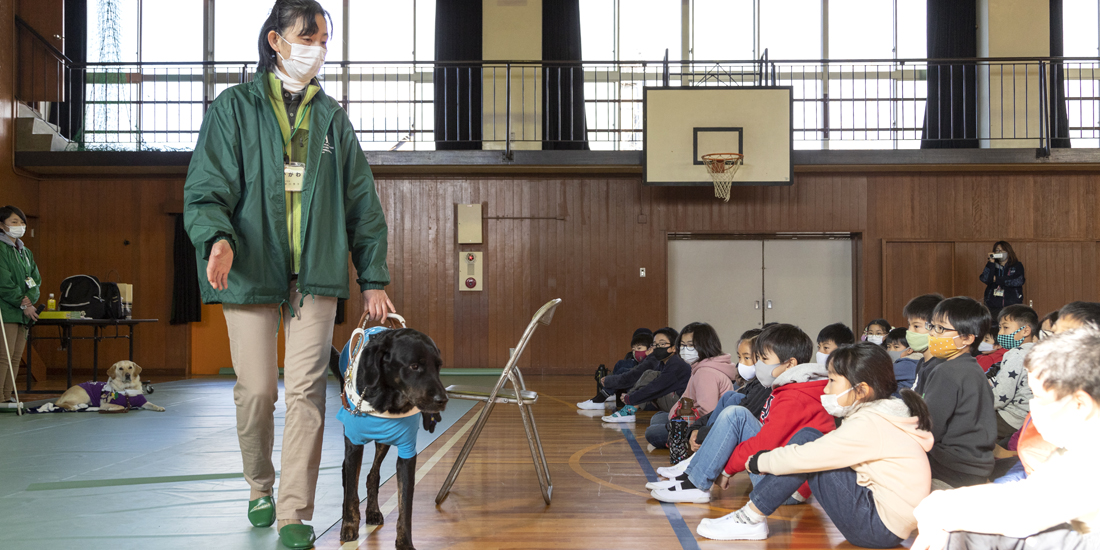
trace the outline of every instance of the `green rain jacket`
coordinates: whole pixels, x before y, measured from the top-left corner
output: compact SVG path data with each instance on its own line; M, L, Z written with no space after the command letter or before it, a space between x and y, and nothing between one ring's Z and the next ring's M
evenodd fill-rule
M284 190L284 144L282 132L267 94L268 76L260 71L251 82L231 87L219 95L206 113L184 186L184 217L186 230L196 249L201 292L204 303L267 304L288 302L292 267ZM308 148L301 209L301 264L296 285L301 294L349 298L348 254L350 250L361 290L384 288L390 280L387 264L387 225L376 193L373 176L348 118L337 102L320 91L311 101ZM226 239L235 253L226 290L215 291L206 278L206 266L213 245L220 239Z
M41 277L32 253L18 240L18 244L6 235L0 236L0 314L2 314L4 323L33 324L20 307L23 297L28 297L33 304L38 302L40 295ZM27 282L28 277L34 281L34 287L28 287Z

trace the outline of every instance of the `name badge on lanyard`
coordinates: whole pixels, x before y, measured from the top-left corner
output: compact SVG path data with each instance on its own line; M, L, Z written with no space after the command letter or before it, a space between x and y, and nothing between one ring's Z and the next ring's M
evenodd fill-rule
M299 192L303 191L305 166L303 163L295 162L289 162L284 165L284 183L286 192Z
M37 285L33 279L32 277L28 276L25 281L28 289L33 288L35 288Z

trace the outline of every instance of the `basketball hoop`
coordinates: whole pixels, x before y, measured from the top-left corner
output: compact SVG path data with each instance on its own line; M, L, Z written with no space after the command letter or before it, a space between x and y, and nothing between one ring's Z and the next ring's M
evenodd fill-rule
M702 159L714 183L716 197L728 202L730 196L731 184L736 173L743 163L744 155L736 153L713 153L704 155Z

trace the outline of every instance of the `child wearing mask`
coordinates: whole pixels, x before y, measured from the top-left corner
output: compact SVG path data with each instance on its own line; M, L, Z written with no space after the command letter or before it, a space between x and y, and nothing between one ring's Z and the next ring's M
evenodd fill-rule
M759 359L756 364L756 375L762 384L774 389L758 421L746 408L738 406L727 407L720 413L711 430L684 473L667 481L647 484L653 498L663 502L682 502L705 503L710 501L710 489L720 476L722 489L728 488L731 476L743 470L746 459L759 451L772 449L784 445L801 428L812 427L825 434L835 428L835 421L822 407L820 398L827 382L827 373L824 365L812 363L813 343L805 332L793 325L779 324L762 331L753 343L753 352ZM792 505L809 497L809 487L796 487L798 496L789 493ZM755 485L760 477L752 477Z
M678 332L668 326L654 332L653 352L635 368L621 375L609 375L602 380L606 392L613 395L621 393L620 397L626 405L612 415L603 416L602 421L610 423L627 423L636 421L636 411L650 401L661 411L668 412L684 391L691 374L690 365L681 358L678 352L680 336ZM693 328L695 322L684 328Z
M975 357L981 368L990 376L990 369L1000 364L1007 350L998 345L997 340L996 330L992 330L981 342L978 348L978 353ZM993 374L997 373L994 370Z
M1034 345L1035 335L1038 330L1038 315L1032 308L1018 304L1006 307L999 313L997 339L1000 346L1006 350L999 368L990 379L994 395L994 406L997 413L998 441L1008 438L1023 426L1028 413L1028 404L1032 397L1024 367L1024 358Z
M920 391L932 415L935 443L929 454L934 489L962 487L986 483L993 470L994 461L993 452L997 438L997 423L990 384L971 353L988 331L991 323L988 308L969 297L954 297L939 303L933 313L929 333L929 350L940 362L921 371Z
M895 376L899 389L911 389L915 380L916 367L920 354L916 354L908 347L907 334L907 329L901 327L891 330L884 343L884 348L892 359ZM899 392L895 397L901 397Z
M1100 490L1100 478L1095 475L1096 458L1100 451L1100 328L1088 326L1044 339L1033 347L1024 360L1033 397L1030 408L1036 427L1057 449L1048 460L1025 479L1015 483L986 485L932 493L915 510L920 534L912 546L912 550L938 550L942 548L1023 548L1039 550L1100 548L1100 502L1095 496Z
M831 352L841 346L855 343L855 339L853 331L848 327L842 323L835 323L822 328L817 337L817 345L816 362L824 367Z
M611 375L621 375L639 366L652 350L653 333L646 328L639 328L634 331L631 341L631 351L622 359L615 364ZM614 393L609 393L605 391L600 379L598 379L596 395L591 399L577 403L577 408L588 410L603 410L607 399L614 399Z
M918 296L910 300L903 309L903 314L906 318L908 325L906 337L910 349L920 355L915 370L915 379L913 388L919 395L921 382L921 371L931 363L936 363L940 361L933 357L929 350L929 339L928 326L931 321L933 312L938 304L945 299L942 295L935 293Z
M691 375L679 401L673 406L670 413L657 412L651 419L651 424L645 435L648 442L656 448L667 448L669 418L684 415L704 415L710 413L716 406L722 395L733 390L732 378L736 376L736 368L731 362L731 355L723 353L720 340L715 330L708 323L696 323L691 329L687 327L681 332L679 346L681 358L690 365ZM680 410L685 399L691 399L695 404L693 411Z
M792 490L807 482L824 510L848 542L858 546L872 548L893 548L908 537L916 526L913 510L928 494L931 475L926 453L933 445L930 414L923 400L911 390L901 390L901 399L891 397L897 389L890 358L881 347L868 343L839 348L830 356L828 370L829 381L820 400L824 408L844 422L828 435L812 428L802 428L785 446L770 450L760 450L747 458L745 468L753 474L766 474L751 492L749 503L739 510L720 518L702 520L697 529L698 535L717 540L762 540L768 537L767 517L776 511Z
M877 345L882 345L888 335L892 330L892 326L884 319L875 319L866 325L862 338L862 341L870 342Z

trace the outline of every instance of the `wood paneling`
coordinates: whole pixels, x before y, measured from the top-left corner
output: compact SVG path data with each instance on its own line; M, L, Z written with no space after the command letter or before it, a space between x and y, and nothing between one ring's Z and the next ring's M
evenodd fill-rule
M793 187L734 187L729 204L716 200L710 188L645 187L637 176L570 176L383 175L376 184L390 227L388 260L393 282L387 290L411 326L427 332L441 348L447 367L491 367L503 365L534 311L551 298L564 299L552 325L539 330L521 364L531 372L583 373L621 357L635 327L659 328L667 323L667 233L770 234L785 232L839 232L857 235L857 326L881 315L900 325L901 309L910 297L930 291L981 296L980 269L985 252L999 239L1012 241L1028 269L1027 297L1043 312L1072 299L1096 299L1096 241L1100 239L1100 226L1089 212L1100 211L1094 173L966 173L798 173ZM46 241L36 247L49 286L56 287L63 275L81 272L104 275L112 265L137 286L136 313L166 320L160 325L139 331L139 360L146 352L149 365L181 369L185 359L178 347L192 331L167 326L171 292L171 217L163 214L162 203L180 200L181 179L88 181L44 181L42 227ZM205 371L227 363L222 336L224 324L210 313L192 346ZM483 203L483 245L456 245L454 204ZM484 292L458 292L458 251L484 251ZM336 328L334 343L344 344L361 312L361 302L353 292L346 323ZM127 248L118 244L127 237L133 244Z

